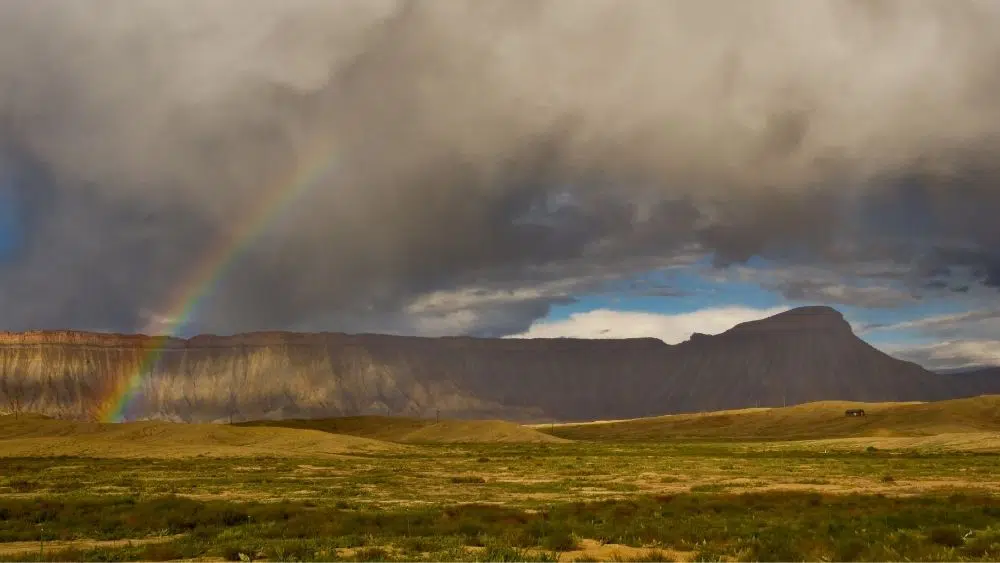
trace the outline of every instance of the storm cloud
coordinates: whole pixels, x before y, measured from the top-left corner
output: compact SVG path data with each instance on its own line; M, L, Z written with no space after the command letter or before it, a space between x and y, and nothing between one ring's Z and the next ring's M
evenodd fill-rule
M0 252L0 310L7 328L155 329L208 249L242 231L262 201L307 179L307 185L249 238L198 309L190 330L228 332L269 327L428 333L513 334L580 292L703 255L722 268L756 256L843 273L870 262L912 269L914 289L951 275L960 284L1000 285L1000 196L996 180L1000 45L1000 7L989 1L680 2L591 0L484 2L341 0L106 0L99 11L83 0L12 1L0 7L0 203L14 210L16 249Z

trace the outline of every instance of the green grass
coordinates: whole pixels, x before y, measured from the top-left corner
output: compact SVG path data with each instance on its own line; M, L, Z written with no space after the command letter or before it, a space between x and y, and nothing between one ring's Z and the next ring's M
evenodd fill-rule
M860 489L891 494L911 494L996 491L1000 486L1000 455L841 452L745 450L732 444L569 444L544 445L514 444L422 446L407 454L314 459L264 458L224 459L212 458L174 459L0 458L0 499L9 496L67 497L112 495L153 496L174 495L206 499L272 502L286 500L329 506L341 503L370 508L409 505L489 502L528 508L548 503L582 499L596 500L689 491L714 492L743 492L763 487L796 489L806 486L825 492Z
M102 539L139 538L157 534L184 534L166 543L108 549L74 550L71 559L159 559L214 556L238 561L240 552L257 558L311 560L339 557L381 560L448 557L505 560L551 558L554 552L574 550L578 538L592 538L607 543L723 555L755 560L892 559L990 560L1000 555L1000 499L990 496L892 498L868 495L826 495L788 492L759 494L685 494L616 501L559 503L539 512L482 504L388 510L347 510L306 506L302 503L243 503L163 497L140 500L130 497L5 499L0 502L0 541L52 540L79 538ZM5 558L27 560L39 557L35 552Z
M324 457L183 457L158 459L58 457L0 458L0 560L161 560L197 558L291 560L554 560L557 555L599 542L635 547L625 558L660 561L678 550L697 560L998 560L1000 549L1000 458L997 454L869 449L867 442L849 450L824 450L787 443L671 440L658 442L480 443L423 445ZM3 552L3 542L140 540L159 537L156 543L104 546L80 543L68 549L46 543L45 551Z

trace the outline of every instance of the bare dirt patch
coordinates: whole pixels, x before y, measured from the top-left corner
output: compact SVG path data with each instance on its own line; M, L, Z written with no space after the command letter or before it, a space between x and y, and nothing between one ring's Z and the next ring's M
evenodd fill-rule
M629 560L646 557L651 553L664 556L664 560L683 561L688 561L696 554L693 552L676 550L664 548L641 548L618 544L604 544L592 539L582 539L578 545L578 549L559 553L559 562L570 562L581 559L604 561Z

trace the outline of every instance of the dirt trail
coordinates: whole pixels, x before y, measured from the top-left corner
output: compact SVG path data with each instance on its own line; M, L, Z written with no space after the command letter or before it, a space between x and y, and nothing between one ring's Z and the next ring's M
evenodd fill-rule
M41 543L37 541L5 542L0 542L0 556L6 556L43 551L43 553L50 553L54 551L61 551L72 548L79 549L112 548L161 543L165 543L182 537L182 535L173 535L148 538L112 540L91 540L87 539L62 541L58 540Z

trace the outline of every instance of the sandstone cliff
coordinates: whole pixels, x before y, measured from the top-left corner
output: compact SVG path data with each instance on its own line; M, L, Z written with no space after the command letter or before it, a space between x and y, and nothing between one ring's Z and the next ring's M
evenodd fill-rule
M652 338L627 340L425 338L372 335L272 332L184 339L74 332L0 333L0 406L65 418L95 419L118 389L135 380L135 397L123 412L127 419L162 419L184 421L214 421L380 414L422 417L499 418L522 421L608 419L753 406L772 406L827 399L862 400L930 400L1000 392L1000 379L936 375L916 365L891 358L858 339L839 313L826 307L806 307L738 326L717 336L695 335L688 341L672 347Z

